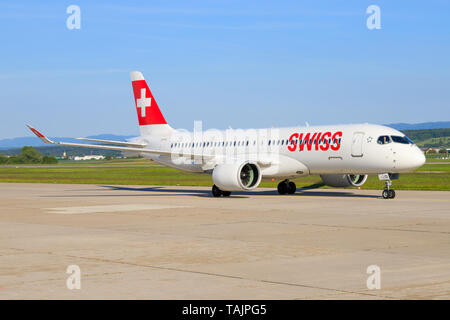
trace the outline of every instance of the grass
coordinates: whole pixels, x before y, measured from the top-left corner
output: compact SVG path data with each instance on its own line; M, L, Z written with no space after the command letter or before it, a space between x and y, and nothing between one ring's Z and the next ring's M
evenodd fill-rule
M426 146L435 146L433 145L440 146L449 146L450 144L450 137L448 136L440 136L442 137L437 137L431 138L424 140L422 140L416 144L421 147Z
M442 156L444 158L428 157L427 158L427 163L442 162L450 162L450 158L446 158Z
M144 159L119 159L115 160L77 162L73 161L62 161L56 165L48 166L35 165L0 166L0 182L65 183L98 184L167 185L200 186L209 186L213 184L211 176L207 174L193 174L162 166L155 166L155 163ZM400 179L394 181L394 188L406 190L450 190L450 163L436 163L434 164L426 164L415 172L400 175ZM323 187L320 177L316 175L294 179L299 188L305 187L312 188ZM383 189L384 183L375 176L369 176L367 182L363 185L362 189ZM278 181L263 180L260 186L276 188Z

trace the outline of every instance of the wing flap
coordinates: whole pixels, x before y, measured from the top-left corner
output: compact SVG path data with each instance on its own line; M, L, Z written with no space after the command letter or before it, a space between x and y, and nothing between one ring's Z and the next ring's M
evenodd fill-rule
M139 148L143 148L147 145L145 144L144 144L129 142L116 141L108 140L97 139L87 138L77 138L77 140L88 141L92 142L96 142L106 144L111 144L116 145L134 147Z

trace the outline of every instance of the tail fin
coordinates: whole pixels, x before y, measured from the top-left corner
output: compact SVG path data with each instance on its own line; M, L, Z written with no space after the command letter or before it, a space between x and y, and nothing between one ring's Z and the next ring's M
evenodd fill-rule
M148 135L152 134L163 135L169 133L172 129L167 123L159 108L157 103L152 94L141 72L137 71L130 72L130 74L134 96L140 130L142 135Z

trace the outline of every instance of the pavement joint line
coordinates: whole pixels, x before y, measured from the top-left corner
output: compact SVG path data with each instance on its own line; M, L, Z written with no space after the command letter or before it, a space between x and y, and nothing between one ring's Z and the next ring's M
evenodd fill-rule
M64 276L44 279L33 280L23 281L13 283L10 285L3 287L3 289L17 287L21 285L37 283L40 283L50 281L62 281L64 282L64 284L67 279L67 275ZM83 274L83 278L98 277L96 276L107 275L124 274L127 272L98 272L100 273ZM63 273L65 272L60 272Z
M258 282L277 285L281 285L314 289L337 292L338 293L345 293L376 297L381 297L389 299L397 299L393 297L376 294L372 294L363 292L331 288L309 285L294 283L261 279L248 278L241 276L230 275L203 271L190 270L178 268L158 266L145 264L140 264L131 262L97 258L93 257L88 257L65 254L62 254L46 251L47 252L31 251L28 253L54 255L58 256L102 262L133 266L161 270L177 272L196 274L217 277L249 281ZM26 249L18 248L8 248L11 249L21 251L27 251ZM49 280L47 279L43 280L35 280L35 282Z
M344 229L358 229L380 231L412 232L422 233L437 234L450 234L450 232L441 232L421 230L398 229L386 228L380 228L357 226L342 226L336 225L314 224L295 223L279 222L269 222L276 224L286 224L293 225L306 226L323 227L334 228L338 231ZM178 233L170 232L153 232L133 231L129 231L118 229L108 229L98 228L84 227L83 230L92 230L106 232L111 232L111 231L123 233L139 235L146 234L156 234L160 235L180 237L189 238L208 239L220 241L232 241L249 242L248 240L234 239L227 239L214 237L210 237L197 235L183 235ZM17 222L15 221L11 223L22 224L28 224L35 225L48 226L48 224L36 223L31 223ZM75 229L79 229L79 227L75 227L62 225L57 225L58 227ZM264 220L257 222L265 222ZM247 221L242 223L248 223Z
M104 262L122 264L154 269L170 271L197 274L216 277L228 278L233 279L250 281L259 282L271 284L292 286L299 287L315 289L338 292L339 293L348 293L369 296L381 297L381 295L375 294L371 294L362 292L339 289L322 287L309 285L300 284L259 279L246 278L241 276L230 275L207 272L203 271L189 270L169 267L141 264L123 261L119 261L107 259L103 259L88 257L83 257L68 255L62 255L64 256L81 259L94 260ZM395 299L394 297L384 296L382 297L390 299Z
M360 229L380 231L389 231L412 232L427 233L436 234L449 234L450 236L450 232L443 231L439 231L417 230L407 229L385 228L376 227L354 226L335 225L319 224L313 224L285 222L270 221L267 223L282 224L293 225L304 226L327 227L331 228L335 228L339 230L342 229ZM266 222L268 221L261 220L257 222Z

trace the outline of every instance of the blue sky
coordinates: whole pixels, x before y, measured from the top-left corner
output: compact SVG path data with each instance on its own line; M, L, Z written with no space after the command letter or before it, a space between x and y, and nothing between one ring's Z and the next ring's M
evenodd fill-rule
M30 123L52 136L84 136L103 133L138 134L137 123L128 71L142 70L169 124L176 128L193 129L193 120L203 120L204 128L237 128L299 125L307 121L311 124L421 122L450 120L450 2L442 0L421 1L136 1L18 1L0 4L0 111L0 139L29 135L24 123ZM381 30L368 30L366 26L366 7L376 3L381 9ZM67 8L71 3L81 7L81 30L66 29Z

